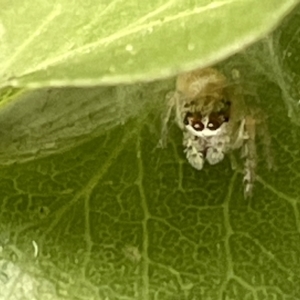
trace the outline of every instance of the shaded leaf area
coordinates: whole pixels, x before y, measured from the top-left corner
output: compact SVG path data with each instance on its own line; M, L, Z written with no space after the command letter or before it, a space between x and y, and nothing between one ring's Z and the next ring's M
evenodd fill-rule
M300 1L296 0L273 0L271 4L268 0L258 2L254 0L240 1L234 0L212 1L203 0L193 1L174 0L166 1L157 0L141 5L132 0L96 1L78 1L74 2L59 0L53 2L41 1L26 2L17 0L13 2L4 0L0 14L0 86L37 87L51 86L113 84L166 77L179 71L208 65L217 62L260 38L272 30L281 20ZM17 24L27 24L21 27Z
M288 114L294 123L298 125L300 124L300 108L299 104L300 82L300 73L299 69L300 61L299 50L300 52L299 33L299 25L300 7L298 7L283 24L281 30L278 30L274 36L272 50L270 54L277 57L277 61L274 65L276 66L275 72L279 76L275 81L280 87L282 91L284 101L288 109Z
M243 79L248 86L246 89L252 93L258 88L263 88L265 83L265 77L279 86L282 92L282 99L285 105L289 117L294 124L300 126L300 107L299 103L300 83L300 76L299 67L300 63L299 50L299 25L300 5L293 12L273 34L268 36L260 42L248 48L247 51L239 53L230 59L228 64L225 61L225 69L230 70L236 68L240 70ZM261 101L269 102L271 100L265 96Z
M154 112L149 115L147 120L138 118L109 132L105 135L66 152L30 162L2 168L0 172L1 206L1 256L8 267L2 271L1 292L14 294L20 300L22 288L16 289L10 284L19 269L24 276L31 275L30 299L40 299L52 294L52 299L240 299L281 299L295 300L300 298L300 219L299 154L300 132L291 125L291 120L286 116L279 87L264 78L264 87L257 90L260 99L270 99L261 104L268 117L268 123L272 136L272 146L276 170L270 171L266 169L265 160L259 145L259 168L253 198L247 200L243 198L242 174L231 170L229 158L215 166L206 165L202 172L195 170L186 162L181 145L181 133L175 126L171 127L169 143L166 149L155 148L160 136L160 117ZM239 154L235 153L240 165Z
M0 112L0 165L9 164L39 158L57 152L63 151L100 135L136 116L155 105L158 110L163 106L163 100L167 92L173 88L173 79L159 83L141 84L111 87L78 88L50 89L42 89L26 92L10 89L3 91Z

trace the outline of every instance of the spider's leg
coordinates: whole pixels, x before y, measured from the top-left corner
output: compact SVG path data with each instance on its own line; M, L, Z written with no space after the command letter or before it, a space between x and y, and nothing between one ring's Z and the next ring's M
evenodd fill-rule
M236 157L235 157L233 152L230 152L229 154L230 162L232 170L237 170L238 168L238 164L236 160Z
M245 139L248 139L248 133L244 131L246 126L245 124L246 120L243 118L240 122L238 130L233 142L232 141L231 149L236 149L241 148L243 144Z
M206 158L210 165L214 165L218 163L224 159L224 154L222 150L215 148L209 147L207 150Z
M244 179L245 187L244 191L245 197L250 196L251 196L254 182L255 180L255 174L257 162L257 158L255 140L255 135L256 123L255 119L250 116L249 116L245 118L245 129L248 134L248 139L246 139L243 145L242 150L243 151L242 156L245 160L244 171Z
M188 132L184 132L183 141L183 146L185 147L184 152L186 153L186 157L191 166L200 171L203 167L204 163L205 156L204 158L205 148L201 142L201 139L199 139L195 140L195 137L189 133Z

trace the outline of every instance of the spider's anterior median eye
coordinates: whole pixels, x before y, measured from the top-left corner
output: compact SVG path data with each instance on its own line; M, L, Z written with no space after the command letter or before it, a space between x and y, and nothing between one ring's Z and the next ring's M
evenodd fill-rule
M211 130L216 130L222 125L224 121L223 121L221 116L218 113L214 112L209 115L209 121L207 125L207 127Z
M192 127L197 131L202 131L204 128L204 126L202 122L197 120L193 122L192 123Z
M202 122L202 115L199 113L195 113L187 112L183 121L184 125L189 125L193 127L196 131L202 131L204 128L205 127L203 123Z
M227 103L227 105L226 109L222 109L221 111L217 112L212 112L209 116L209 121L207 125L207 127L211 130L216 130L224 123L229 121L229 112L230 102Z
M212 121L208 123L207 127L211 130L217 130L220 126L221 124L217 122L213 121Z

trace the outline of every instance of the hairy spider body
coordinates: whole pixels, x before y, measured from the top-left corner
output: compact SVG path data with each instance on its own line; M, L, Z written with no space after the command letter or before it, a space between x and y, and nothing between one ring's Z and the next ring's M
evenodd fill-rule
M194 169L201 170L206 160L211 165L216 164L223 160L225 155L236 149L241 149L244 162L244 171L245 193L246 197L251 194L255 179L256 159L255 132L256 120L250 110L246 107L241 89L236 85L229 85L226 77L214 68L208 68L182 74L177 77L176 86L176 91L169 95L169 108L166 116L164 120L163 133L163 137L166 137L167 123L174 108L175 110L175 119L178 126L183 132L183 141L184 151L188 161Z

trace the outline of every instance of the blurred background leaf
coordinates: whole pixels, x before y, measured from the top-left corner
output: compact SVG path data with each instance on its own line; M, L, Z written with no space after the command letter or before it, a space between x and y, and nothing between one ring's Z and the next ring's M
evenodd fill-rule
M100 135L117 126L124 123L130 118L141 116L155 105L159 114L164 105L165 94L173 88L173 80L167 80L159 83L125 85L106 87L81 88L41 89L30 91L6 92L5 99L0 105L0 135L1 139L0 150L0 164L9 164L33 159L68 149Z
M113 84L143 80L156 79L176 74L181 70L191 69L215 63L236 52L270 32L293 7L297 4L299 0L263 0L259 1L253 0L242 1L236 0L210 1L206 0L188 1L183 0L169 1L154 0L142 4L132 0L80 1L72 2L64 0L48 1L33 0L29 2L18 0L12 1L2 0L0 15L0 86L36 87L51 86Z

